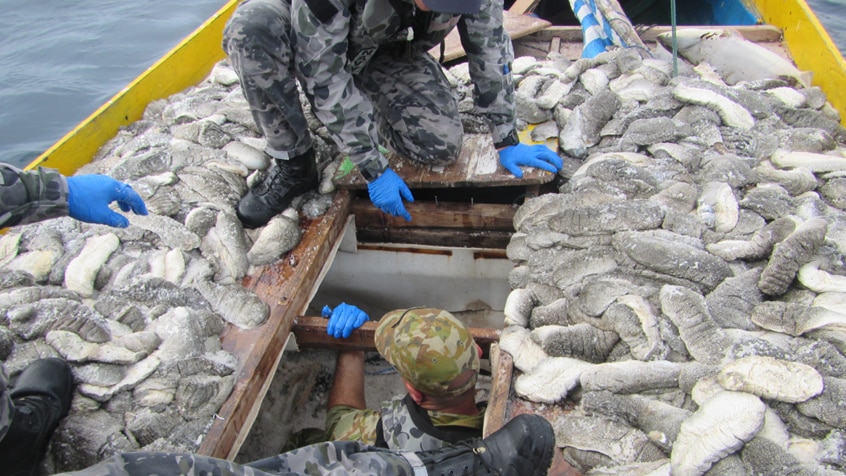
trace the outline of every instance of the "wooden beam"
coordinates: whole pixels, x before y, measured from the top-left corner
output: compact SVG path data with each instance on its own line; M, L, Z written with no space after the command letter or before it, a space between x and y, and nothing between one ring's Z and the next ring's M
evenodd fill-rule
M498 343L491 344L490 353L492 380L490 395L487 408L484 416L483 433L483 437L486 437L498 430L504 425L507 420L507 412L511 386L513 360L510 354L500 349Z
M537 17L520 14L523 12L517 12L506 10L503 13L503 25L507 32L510 38L514 39L522 37L543 29L551 25L549 21ZM448 62L464 57L465 53L461 44L457 29L453 29L447 36L444 41L444 49L443 62ZM441 50L440 46L436 46L429 51L430 55L439 60L441 59ZM523 0L518 0L518 2L523 2Z
M537 6L540 0L516 0L508 10L510 13L519 14L532 13Z
M358 199L353 201L352 212L355 216L357 227L420 228L473 229L492 231L513 231L513 218L517 208L509 204L434 202L417 202L405 203L406 208L413 218L411 222L386 214L378 209L367 199Z
M402 158L392 152L385 155L389 165L406 183L412 190L428 188L459 188L525 186L533 184L543 184L554 181L556 175L538 168L524 168L522 178L516 177L499 164L499 157L489 133L465 133L461 151L455 162L447 165L426 165ZM367 184L357 168L348 163L349 167L341 164L332 180L337 188L346 189L363 190L367 188Z
M336 195L327 213L306 224L303 236L297 247L275 263L264 267L256 274L244 278L242 284L253 291L270 306L270 316L264 324L254 329L241 329L229 324L222 334L222 348L239 357L240 367L236 372L236 383L229 397L223 405L199 449L199 454L231 460L236 456L252 425L280 359L295 319L305 311L310 295L310 290L315 287L323 265L332 253L334 243L341 237L352 203L350 192L340 190Z
M401 243L417 245L474 248L504 249L508 244L512 235L511 232L498 231L488 232L478 230L472 231L420 229L407 228L403 229L381 228L358 228L357 233L358 242L379 243Z
M335 338L327 334L328 319L320 317L304 316L297 318L292 330L296 339L296 343L300 347L333 348L339 350L352 350L375 351L374 336L379 321L367 321L359 328L353 331L349 338ZM500 330L494 329L470 327L470 332L477 344L481 346L486 356L492 344L499 341Z
M558 36L564 42L576 42L581 43L583 36L581 26L550 26L542 30L535 32L530 37L518 39L514 42L527 41L549 41ZM732 26L731 28L741 33L745 39L755 42L769 42L782 41L782 31L770 25L752 25L750 26ZM643 42L655 42L657 35L671 31L671 26L662 25L650 27L638 33ZM720 26L683 26L678 29L715 29L726 28Z

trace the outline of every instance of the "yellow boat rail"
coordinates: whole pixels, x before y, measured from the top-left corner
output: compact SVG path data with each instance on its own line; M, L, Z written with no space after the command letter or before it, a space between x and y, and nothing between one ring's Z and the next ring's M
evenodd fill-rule
M225 56L221 45L223 28L240 0L230 0L209 19L164 56L37 158L24 168L29 169L41 166L57 169L65 175L72 175L80 167L90 162L100 147L115 136L121 127L126 126L140 119L148 104L156 100L168 97L198 83L207 77L214 65Z
M155 100L168 97L200 82L225 55L221 46L223 28L240 0L229 0L221 9L174 48L42 154L24 168L31 169L40 166L55 168L65 175L72 175L77 169L91 161L100 147L115 136L121 127L126 126L140 119L148 104ZM841 113L842 124L846 125L846 62L813 12L804 0L744 0L754 3L764 22L782 29L786 46L795 63L800 69L814 72L813 83L823 89L832 105Z
M794 62L799 69L813 72L813 84L820 87L826 94L829 101L841 114L841 123L846 126L846 62L829 35L805 0L754 0L754 4L765 23L778 27L783 31L784 42Z

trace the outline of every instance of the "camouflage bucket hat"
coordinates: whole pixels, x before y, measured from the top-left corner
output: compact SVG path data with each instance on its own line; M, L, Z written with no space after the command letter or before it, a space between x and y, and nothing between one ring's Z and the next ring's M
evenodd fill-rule
M475 386L475 375L462 385L450 388L450 383L468 370L473 370L477 376L481 365L475 342L468 330L460 321L447 311L431 308L392 310L383 316L374 336L376 348L384 358L396 368L400 375L418 389L432 395L458 395Z

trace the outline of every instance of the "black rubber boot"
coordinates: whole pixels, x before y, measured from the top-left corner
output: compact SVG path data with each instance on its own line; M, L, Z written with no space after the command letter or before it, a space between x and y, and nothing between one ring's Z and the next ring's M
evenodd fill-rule
M417 453L430 475L484 475L488 474L510 476L546 475L551 463L555 444L554 432L549 422L541 416L532 414L521 414L506 423L501 429L484 439L473 439L441 449L421 453Z
M286 209L294 198L318 186L318 175L316 167L314 149L310 149L303 154L286 160L275 160L265 179L250 189L239 202L236 209L237 216L246 228L256 228L264 226L274 217Z
M3 466L2 474L10 476L35 476L49 440L61 419L68 414L73 394L73 378L70 367L65 361L55 358L47 358L34 361L20 374L14 389L10 393L15 408L12 421L7 433L0 443L0 460Z

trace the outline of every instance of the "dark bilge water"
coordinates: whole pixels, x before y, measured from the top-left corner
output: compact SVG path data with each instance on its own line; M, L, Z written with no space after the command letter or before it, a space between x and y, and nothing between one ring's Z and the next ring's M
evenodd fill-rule
M0 160L21 166L29 163L124 87L225 4L226 0L198 0L191 2L171 0L147 0L131 2L112 0L26 0L0 0L0 8L4 13L0 29ZM846 0L807 0L841 51L846 53Z

